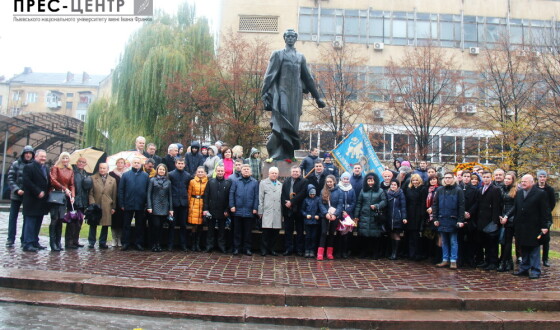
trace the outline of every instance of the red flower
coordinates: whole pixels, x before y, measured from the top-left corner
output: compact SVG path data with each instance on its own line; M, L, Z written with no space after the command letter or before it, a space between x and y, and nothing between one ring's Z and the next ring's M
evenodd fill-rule
M292 163L292 159L285 159L285 162L290 163L288 164Z

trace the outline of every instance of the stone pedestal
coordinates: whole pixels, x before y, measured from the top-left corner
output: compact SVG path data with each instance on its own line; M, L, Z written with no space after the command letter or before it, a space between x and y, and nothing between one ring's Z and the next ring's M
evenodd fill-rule
M284 160L275 160L270 163L264 162L263 169L262 173L263 173L262 179L263 177L263 179L268 177L268 172L270 167L278 167L279 171L279 178L282 182L285 178L287 178L291 176L291 170L292 166L297 165L298 167L301 163L301 160L298 159L297 161L288 162Z

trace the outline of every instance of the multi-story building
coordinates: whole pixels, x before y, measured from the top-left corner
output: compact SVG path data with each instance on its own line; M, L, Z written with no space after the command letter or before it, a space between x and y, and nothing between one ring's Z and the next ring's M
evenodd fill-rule
M84 72L80 75L75 75L71 72L65 73L35 73L27 66L22 74L17 75L7 81L8 89L8 96L6 100L1 101L7 105L2 105L2 114L9 116L16 116L24 114L37 113L49 113L65 115L85 121L89 105L98 97L100 84L108 76L104 75L90 75Z
M407 48L422 44L428 40L434 45L454 57L461 71L469 74L478 70L477 62L485 48L495 47L504 33L509 36L511 43L519 47L534 43L537 36L543 36L547 30L560 28L560 2L552 0L434 0L430 1L408 0L379 1L373 0L274 0L262 1L240 0L222 0L220 37L231 31L251 37L264 37L271 42L272 49L280 49L284 47L282 35L287 28L294 28L299 32L298 51L304 53L309 64L320 64L322 51L330 47L341 48L351 45L358 55L367 59L364 65L370 79L383 79L388 61L401 59ZM432 161L443 162L478 161L489 162L483 155L492 132L479 129L476 105L457 106L456 115L465 123L458 127L440 130L441 134L432 140ZM413 154L410 149L397 151L399 145L415 145L401 125L383 125L383 143L375 147L382 159L389 160L397 153ZM314 126L304 113L299 130L309 131L308 145L318 144L326 150L334 146L320 144L321 133L309 128ZM372 117L379 119L364 123L377 127L389 113L383 110L384 96L371 92L371 99L379 104ZM467 112L471 119L469 124L462 112ZM468 146L477 146L469 152L465 152Z

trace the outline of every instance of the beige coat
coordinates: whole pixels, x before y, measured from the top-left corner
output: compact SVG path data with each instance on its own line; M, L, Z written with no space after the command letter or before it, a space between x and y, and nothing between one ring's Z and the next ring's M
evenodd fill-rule
M111 214L111 210L117 208L117 184L116 180L112 177L108 175L107 176L105 184L104 185L101 177L98 173L92 176L93 186L89 193L89 204L97 204L101 207L102 211L102 217L100 223L101 226L110 226L112 217Z
M259 191L259 199L258 214L262 216L262 228L271 228L278 229L282 228L282 217L281 206L282 208L281 199L282 185L278 179L275 186L268 177L260 182Z

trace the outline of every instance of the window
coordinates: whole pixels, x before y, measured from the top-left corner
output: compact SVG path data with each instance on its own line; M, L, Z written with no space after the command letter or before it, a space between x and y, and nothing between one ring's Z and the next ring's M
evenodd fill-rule
M74 95L74 93L66 93L66 97L68 98L72 98Z
M79 102L77 108L79 110L83 110L88 109L89 105L93 102L94 97L92 93L91 95L91 92L84 92L79 94Z
M278 16L239 16L239 32L259 32L278 33Z
M35 103L37 100L37 93L29 92L27 94L26 102L29 103Z
M15 102L19 101L21 97L20 92L21 91L14 91L12 95L12 101L16 101Z
M49 91L46 96L46 101L47 107L53 109L57 109L61 107L61 103L60 98L61 93L54 91Z
M73 106L73 102L66 102L66 109L71 110Z

